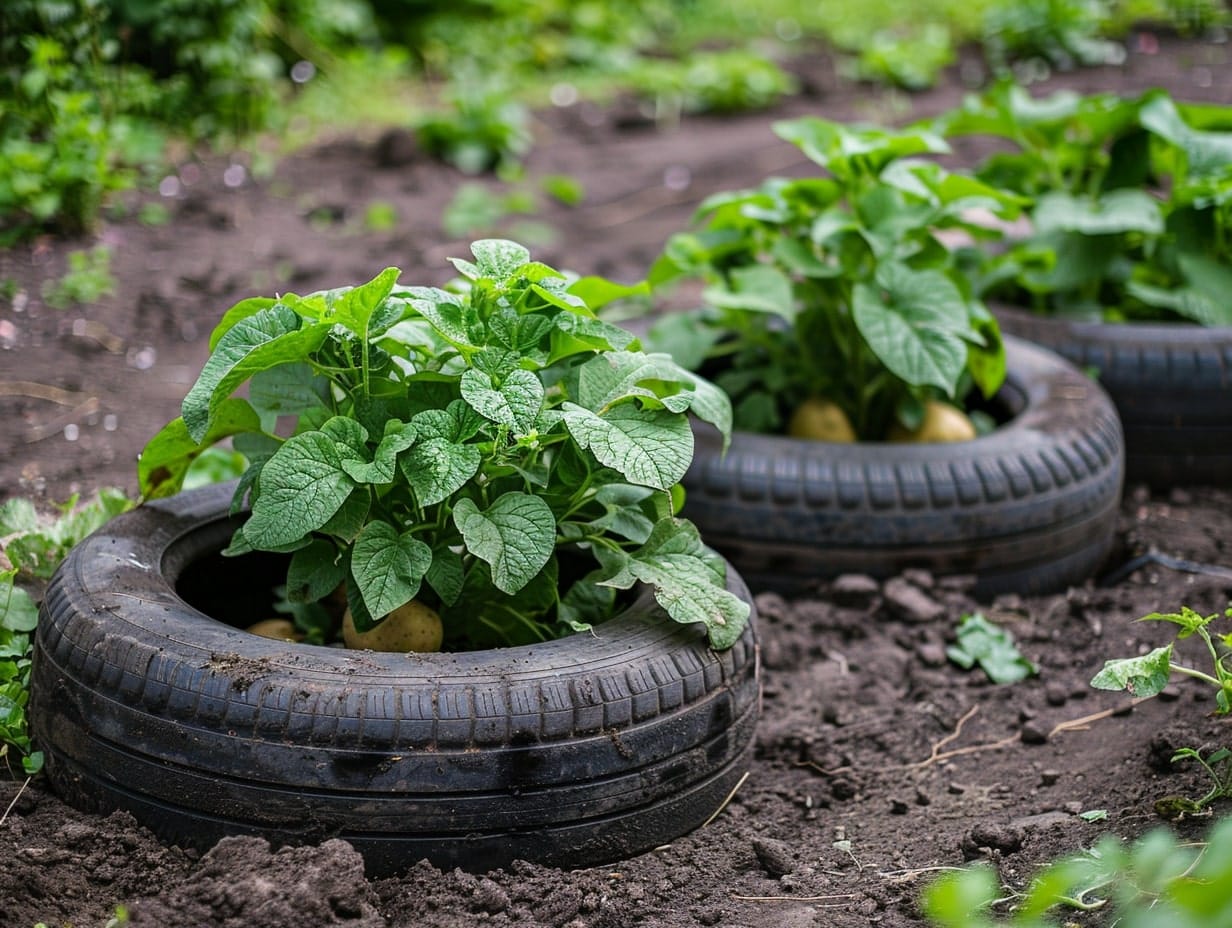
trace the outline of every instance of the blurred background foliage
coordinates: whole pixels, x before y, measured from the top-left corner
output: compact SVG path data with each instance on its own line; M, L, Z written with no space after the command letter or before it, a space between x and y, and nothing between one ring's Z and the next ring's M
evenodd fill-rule
M174 152L231 151L263 142L275 155L330 133L393 126L419 130L426 149L470 172L495 169L513 173L528 147L525 106L630 95L656 116L768 106L796 87L783 62L823 53L836 54L844 76L914 89L927 87L968 48L991 74L1031 63L1025 74L1117 60L1128 28L1139 22L1192 34L1224 31L1229 15L1224 0L870 0L858 4L818 3L813 0L466 0L5 0L0 6L0 246L45 232L76 234L90 231L110 194L155 177Z

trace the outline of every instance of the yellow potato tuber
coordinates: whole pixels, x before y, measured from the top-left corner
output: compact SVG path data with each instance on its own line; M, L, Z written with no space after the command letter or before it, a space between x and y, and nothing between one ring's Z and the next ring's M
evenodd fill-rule
M439 614L416 600L412 600L391 612L376 626L364 632L357 631L350 609L346 610L343 619L343 640L348 648L388 652L435 652L440 650L443 639L443 627Z
M267 638L277 640L293 641L298 642L304 637L290 620L281 618L270 618L253 623L245 629L248 633Z
M829 400L815 396L807 399L797 407L789 421L788 432L792 437L823 441L850 443L857 441L857 437L846 414L837 404Z
M914 430L908 430L899 423L892 425L887 435L887 440L892 442L915 443L955 442L973 440L977 434L974 426L966 414L950 404L935 400L930 400L925 403L924 412L920 425Z

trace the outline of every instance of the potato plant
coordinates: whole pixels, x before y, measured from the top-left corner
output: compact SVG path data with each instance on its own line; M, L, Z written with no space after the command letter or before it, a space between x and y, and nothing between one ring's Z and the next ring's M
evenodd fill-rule
M984 94L969 97L959 109L943 116L933 125L945 135L987 135L1010 141L1014 149L991 154L976 170L981 179L1029 198L1030 231L987 260L978 275L982 295L1056 315L1085 320L1185 320L1210 325L1232 325L1232 306L1226 298L1232 278L1232 107L1180 105L1159 89L1131 99L1107 93L1084 96L1066 90L1039 100L1011 81L1002 81Z
M716 194L700 206L701 229L673 236L650 274L651 284L661 288L683 277L701 278L707 285L702 310L667 317L654 328L653 340L687 365L710 371L734 399L737 426L753 432L796 431L807 418L826 424L815 437L851 434L863 440L883 440L896 423L909 435L920 427L933 403L963 404L971 392L991 398L1005 378L1004 351L996 321L972 293L941 233L953 229L977 238L993 234L966 218L977 207L1007 218L1017 213L1017 199L981 181L949 172L934 161L916 157L949 151L941 137L922 129L895 131L804 118L775 124L775 132L826 171L823 175L796 179L770 178L755 189Z
M573 279L536 261L517 243L489 239L472 245L475 261L453 260L463 278L448 289L400 284L398 268L389 268L361 287L243 301L227 311L210 338L211 355L183 402L181 415L153 437L142 454L138 474L145 499L174 493L193 458L228 436L250 462L235 490L234 509L251 508L225 553L237 556L256 549L290 554L285 593L291 603L314 602L343 585L354 633L362 635L408 604L440 615L445 645L454 648L529 643L597 624L614 612L617 592L645 582L674 621L704 624L714 648L728 647L739 637L749 607L725 589L725 562L703 545L694 526L676 517L677 485L693 458L690 413L728 434L732 417L727 397L713 385L661 354L644 353L633 335L598 318L594 308L631 290L596 278ZM247 398L232 395L247 382Z

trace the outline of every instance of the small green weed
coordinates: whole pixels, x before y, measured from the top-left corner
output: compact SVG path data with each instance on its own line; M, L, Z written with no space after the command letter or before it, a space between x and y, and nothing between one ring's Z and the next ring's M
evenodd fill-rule
M1003 891L992 868L982 865L947 874L930 885L923 894L922 909L931 925L944 928L1056 928L1058 922L1048 913L1057 908L1082 912L1101 911L1101 924L1137 928L1211 928L1232 923L1232 819L1224 819L1211 830L1206 844L1183 844L1165 829L1154 830L1130 846L1114 835L1105 836L1089 851L1056 860L1038 873L1024 892ZM994 908L1007 908L1005 916L993 913Z
M449 96L450 109L423 118L416 127L419 144L428 153L455 166L464 173L477 175L494 169L505 175L516 175L520 169L521 160L530 149L532 139L528 127L528 112L522 104L512 99L506 87L488 87L466 88L458 87Z
M1164 689L1173 673L1186 675L1210 684L1216 689L1217 716L1232 713L1232 670L1227 666L1232 646L1232 634L1212 634L1210 626L1222 617L1217 613L1204 617L1189 607L1183 606L1180 613L1153 613L1138 620L1174 623L1179 629L1175 639L1180 640L1196 635L1203 641L1212 660L1213 674L1177 662L1174 657L1174 643L1157 648L1144 656L1106 661L1104 667L1090 682L1094 688L1110 690L1125 690L1141 698L1153 697ZM1232 605L1222 615L1232 620Z
M11 773L15 772L13 751L19 759L25 775L33 775L42 768L42 754L31 749L25 710L28 699L31 639L39 617L35 600L42 583L49 579L70 548L115 515L131 507L132 503L119 490L103 489L88 503L80 505L75 495L51 519L41 515L31 500L16 497L0 505L0 761Z
M911 90L921 90L934 85L940 72L955 61L955 52L950 31L946 26L933 23L904 35L898 30L887 30L876 33L864 47L855 61L847 70L852 77Z
M392 231L398 224L398 212L393 205L383 201L376 201L369 204L364 214L364 229L369 232L385 232Z
M1018 682L1037 673L1039 668L1018 651L1012 636L1007 630L988 621L981 612L963 617L957 629L957 643L947 648L946 654L950 660L964 669L970 669L977 664L995 684L1006 684Z
M521 221L508 226L504 221L513 216L532 216L539 212L542 205L534 187L528 183L522 183L503 191L481 183L471 182L462 184L442 214L442 227L448 237L458 239L502 232L510 234L521 232L519 239L541 244L554 238L554 230L546 224ZM568 175L550 175L541 179L538 185L543 194L566 206L576 206L585 199L585 190L576 179Z
M797 88L795 80L772 61L740 49L699 53L682 60L648 60L641 63L626 78L636 93L654 101L659 114L673 114L711 112L722 113L766 108Z
M1178 626L1177 641L1197 635L1203 642L1212 662L1212 674L1180 663L1175 659L1173 643L1155 649L1144 656L1106 661L1104 667L1090 682L1094 688L1109 690L1126 690L1140 698L1153 697L1163 690L1174 672L1189 676L1214 686L1216 694L1216 715L1232 715L1232 671L1228 665L1232 655L1232 633L1213 634L1210 627L1222 617L1217 613L1205 617L1184 605L1180 613L1151 613L1138 621L1166 621ZM1177 818L1184 814L1201 812L1218 798L1232 797L1232 750L1220 747L1204 756L1198 749L1185 747L1177 750L1171 758L1172 762L1189 759L1197 761L1209 775L1213 785L1207 794L1197 799L1180 796L1166 797L1156 802L1156 810L1167 818ZM1232 605L1222 615L1232 620Z
M44 301L53 308L63 310L74 304L91 304L115 291L115 279L111 272L111 250L101 245L92 249L72 252L68 256L68 270L61 279L44 281L42 292Z
M170 212L164 204L157 202L149 202L142 205L138 212L138 221L143 225L154 227L160 227L165 225L169 222L171 217Z

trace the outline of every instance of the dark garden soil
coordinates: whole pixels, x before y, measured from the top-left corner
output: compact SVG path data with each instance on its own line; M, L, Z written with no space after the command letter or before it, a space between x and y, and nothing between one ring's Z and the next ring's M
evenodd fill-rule
M751 775L709 826L635 859L572 872L526 864L487 874L446 873L412 861L405 877L367 882L358 855L344 842L277 851L254 839L228 839L203 855L163 846L124 813L102 818L69 809L39 783L0 782L0 921L6 926L102 926L121 903L135 924L181 928L510 924L565 926L919 926L918 891L939 869L991 858L1009 887L1020 887L1041 861L1088 846L1106 830L1131 838L1164 823L1153 806L1163 795L1204 793L1201 771L1168 763L1174 747L1232 743L1228 725L1210 717L1213 702L1197 683L1181 682L1146 703L1088 688L1103 659L1140 653L1169 639L1168 628L1131 621L1154 610L1221 611L1232 599L1232 493L1197 487L1150 492L1126 487L1116 547L1098 582L1054 596L975 603L956 585L913 574L879 585L850 577L793 602L761 591L764 713ZM117 292L93 305L56 312L40 299L42 281L63 276L67 253L93 243L50 241L0 254L0 277L18 284L17 296L0 305L0 496L31 495L57 500L107 484L135 490L134 459L144 440L173 415L205 356L208 332L223 310L246 295L359 283L391 263L404 269L403 281L438 284L449 278L445 257L466 255L466 242L445 240L438 217L464 178L416 155L411 138L339 138L285 160L271 178L228 186L215 159L185 165L167 225L149 228L131 218L108 221L100 239L112 249ZM570 173L588 192L581 207L550 206L540 216L558 235L535 256L579 272L636 280L702 197L720 189L751 185L768 173L807 171L796 150L771 136L769 120L803 113L887 121L936 113L957 102L963 88L957 72L938 90L910 98L840 83L828 57L798 66L806 92L771 113L655 127L629 107L567 107L540 115L529 174ZM1162 84L1180 98L1232 103L1227 45L1137 37L1125 66L1061 76L1052 85L1131 92ZM944 648L960 615L978 608L1010 629L1041 673L1025 683L999 688L947 661ZM389 233L364 230L365 207L377 201L393 205L400 221ZM1183 572L1154 563L1121 569L1153 551L1207 568ZM1211 819L1191 818L1172 824L1187 839L1203 836ZM1106 717L1063 730L1057 727L1099 712ZM1102 822L1079 814L1105 809Z

